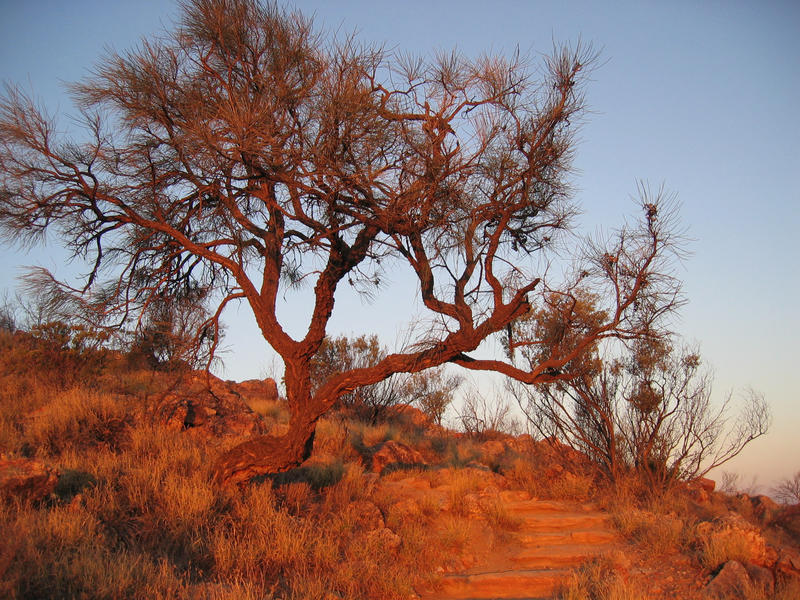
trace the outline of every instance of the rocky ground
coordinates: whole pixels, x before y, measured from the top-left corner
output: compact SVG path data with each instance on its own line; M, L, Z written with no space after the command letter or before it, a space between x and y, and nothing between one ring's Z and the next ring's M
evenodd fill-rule
M441 545L440 564L429 565L434 576L416 587L420 600L580 598L611 598L610 592L591 593L592 586L607 585L600 580L612 578L626 598L768 598L793 581L800 582L800 514L796 507L780 507L765 496L729 495L714 491L713 481L701 481L676 489L670 504L643 506L601 490L587 473L585 461L573 451L556 443L498 434L475 440L433 424L418 410L405 406L394 409L391 425L361 435L355 445L352 434L335 423L327 427L334 433L321 434L309 466L345 459L366 472L362 481L371 488L359 510L372 525L369 538L390 552L404 545L396 524L410 515L426 515ZM92 435L108 445L131 423L154 423L205 443L216 444L269 431L278 435L286 425L274 381L234 383L194 376L147 403L134 414L110 417ZM51 501L64 474L41 459L17 455L0 455L0 496L35 504ZM28 414L22 428L47 415ZM448 448L453 456L446 460L437 445ZM266 402L260 414L247 407Z

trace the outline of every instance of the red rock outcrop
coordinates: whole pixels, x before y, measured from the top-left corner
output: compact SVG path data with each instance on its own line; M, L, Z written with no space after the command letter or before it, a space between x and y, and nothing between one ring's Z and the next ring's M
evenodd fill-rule
M747 549L748 562L761 566L768 566L769 561L766 542L760 531L737 513L732 513L713 521L700 523L697 527L698 537L721 546L727 545L729 541L738 545L744 543Z
M189 432L206 439L230 437L247 437L265 433L265 426L262 418L248 407L236 389L237 383L224 382L212 376L207 380L202 376L197 376L175 392L165 395L159 403L149 410L152 421L163 423L169 429Z
M371 470L376 473L381 473L390 465L406 466L423 465L427 464L420 452L402 443L390 440L380 444L375 448L371 458Z
M0 495L9 498L19 498L35 502L45 499L54 491L58 480L58 471L39 461L24 458L14 459L0 458Z

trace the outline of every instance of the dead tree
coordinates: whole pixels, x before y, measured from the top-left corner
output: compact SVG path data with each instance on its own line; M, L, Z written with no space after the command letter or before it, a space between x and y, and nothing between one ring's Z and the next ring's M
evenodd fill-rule
M575 213L568 182L574 128L581 115L583 75L593 56L584 51L557 50L536 79L523 59L486 56L471 60L454 53L420 61L316 33L307 18L255 0L188 0L178 28L125 53L104 56L91 77L72 87L86 136L64 138L53 120L16 88L9 88L0 105L0 218L5 238L27 244L54 229L74 255L89 262L87 278L69 289L39 270L39 277L57 293L77 294L109 321L115 317L136 318L155 300L199 289L212 301L212 311L195 335L215 336L225 309L235 302L247 302L266 341L283 360L291 423L285 438L260 437L232 449L221 457L214 472L221 483L238 483L256 474L286 470L309 456L317 420L345 393L402 372L416 372L449 362L468 369L497 371L526 383L554 381L567 356L521 368L508 361L477 358L468 354L533 308L546 288L543 269L555 244L565 241ZM426 337L407 350L386 355L377 364L334 374L312 391L308 365L322 344L340 284L377 293L382 269L394 263L407 264L415 273L422 301L434 323ZM607 319L586 331L573 349L576 356L600 337L636 334L635 309L638 297L653 299L656 276L672 246L672 234L655 201L647 207L634 239L620 237L609 249L574 247L578 274L562 282L568 290L580 278L593 282L610 302ZM291 337L276 313L284 289L299 279L312 284L313 307L303 336ZM604 255L620 257L618 271L607 271Z

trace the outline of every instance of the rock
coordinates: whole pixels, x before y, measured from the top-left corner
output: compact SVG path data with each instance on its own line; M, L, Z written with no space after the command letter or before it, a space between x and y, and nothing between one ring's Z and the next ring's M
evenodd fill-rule
M371 531L367 534L367 539L374 543L378 544L382 548L396 549L401 545L402 539L389 528L383 527L383 528Z
M800 539L800 504L794 504L796 505L785 506L781 507L773 522L778 525L797 540Z
M210 387L197 376L176 393L166 395L159 404L148 411L153 422L162 423L166 428L178 431L186 431L205 439L228 437L247 437L265 433L264 421L246 405L239 394L232 389L232 385L214 378L210 379Z
M758 529L735 512L712 521L700 523L697 527L698 537L709 541L720 546L731 545L739 546L743 542L747 549L747 557L748 561L760 566L767 564L767 552L766 541Z
M800 552L795 548L782 546L777 549L777 557L772 568L776 576L781 579L795 579L800 580Z
M773 596L775 580L772 572L768 569L760 566L747 563L744 566L751 581L769 597Z
M471 461L465 465L465 468L485 472L491 472L490 467L486 464L481 462Z
M709 493L714 492L716 484L714 480L704 477L700 477L693 482L692 483Z
M555 437L551 437L537 442L533 454L538 457L542 464L557 465L564 467L575 468L573 467L590 465L591 462L586 455L563 443Z
M366 531L373 531L381 529L385 527L385 522L382 514L379 508L373 503L369 501L363 500L352 504L351 508L357 515L359 525Z
M58 479L58 471L39 461L24 458L16 459L5 459L0 459L0 496L8 498L18 498L34 502L40 501L48 497L55 489Z
M730 598L742 597L750 582L750 578L745 568L739 561L727 561L717 574L704 588L704 597L710 599L726 600Z
M507 449L507 444L498 440L491 440L482 443L480 446L481 457L480 461L487 465L497 464L501 456L503 456Z
M715 490L716 482L710 479L701 477L687 483L686 485L686 489L690 498L699 504L708 504L711 500L711 496Z
M267 378L263 380L252 379L243 381L238 383L232 382L226 382L240 394L254 399L271 401L275 401L279 399L279 394L277 384L275 380L271 378Z
M377 445L372 454L372 465L371 470L376 473L382 473L389 465L398 466L403 466L426 465L427 463L418 451L402 443L390 440Z
M394 419L403 421L415 427L422 429L427 429L433 425L431 418L422 411L415 407L408 404L397 404L386 408L386 415L388 419Z
M402 517L416 517L423 514L419 505L413 498L406 498L394 503L391 507L390 512L394 515Z
M773 521L781 509L779 505L766 495L759 495L749 498L753 510L753 514L763 523L769 523Z
M511 449L519 454L532 454L537 446L538 442L529 434L522 434L508 441L507 444Z

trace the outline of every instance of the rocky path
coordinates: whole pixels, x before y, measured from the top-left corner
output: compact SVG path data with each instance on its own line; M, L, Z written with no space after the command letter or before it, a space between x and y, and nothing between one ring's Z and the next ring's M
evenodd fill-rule
M464 571L445 575L436 589L422 594L422 600L478 600L501 599L530 600L552 598L572 570L588 559L614 549L620 542L611 524L609 516L590 505L570 502L521 499L508 494L501 494L501 503L518 526L508 533L503 544L497 545L482 563Z

